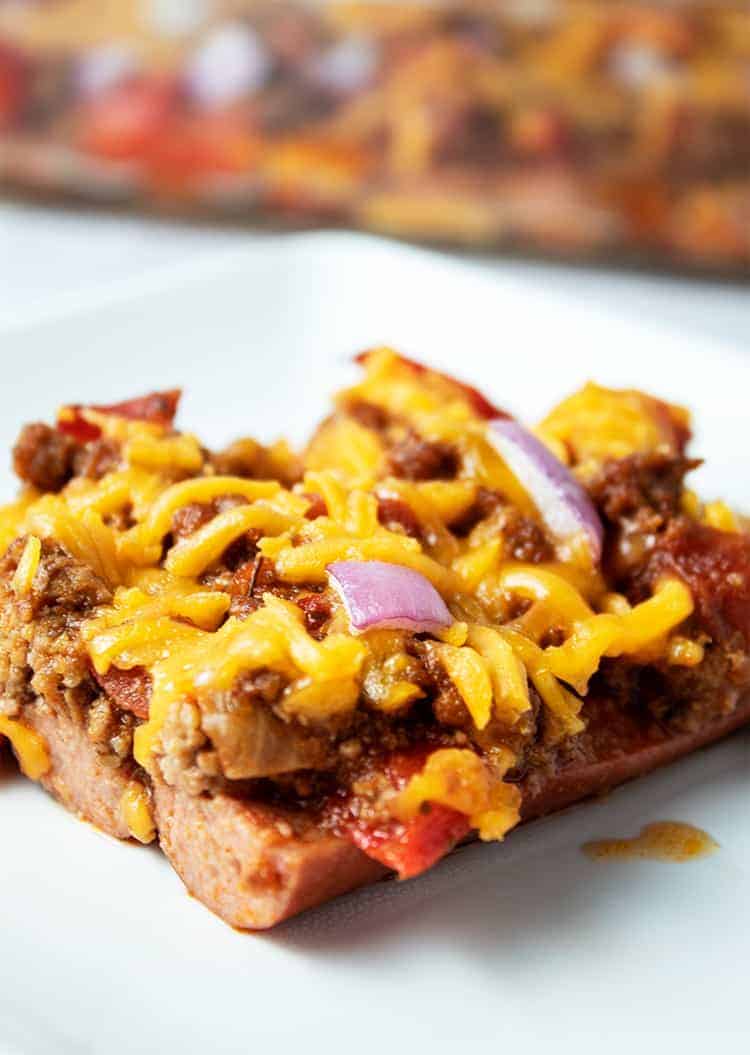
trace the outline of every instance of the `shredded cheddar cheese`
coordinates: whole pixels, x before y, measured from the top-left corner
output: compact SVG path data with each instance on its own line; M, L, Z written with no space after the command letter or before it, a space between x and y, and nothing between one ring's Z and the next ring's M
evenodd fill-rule
M740 530L739 517L722 501L718 500L705 505L703 517L704 523L719 530L729 532L736 532Z
M368 356L363 381L339 396L336 413L321 426L305 453L294 485L281 482L298 460L283 444L264 452L250 439L234 445L236 457L277 469L278 480L216 474L197 438L164 427L86 410L83 417L120 446L121 462L99 480L75 478L54 494L28 493L0 513L0 551L25 536L10 583L19 600L31 592L48 544L54 542L106 583L108 601L89 613L79 632L90 663L99 678L111 671L145 670L151 679L148 717L135 728L133 757L148 774L158 774L166 725L177 707L189 703L200 719L206 703L231 692L238 679L261 670L281 679L272 721L315 729L344 725L357 711L378 712L382 721L429 713L431 685L425 671L448 680L464 707L462 733L483 747L437 749L393 801L393 815L406 822L431 802L463 812L484 839L500 838L519 820L518 790L503 779L513 760L510 750L534 729L539 697L546 712L545 734L554 743L584 730L583 700L602 661L619 657L691 667L702 662L706 640L692 640L683 626L695 607L688 586L668 577L639 605L609 589L601 572L566 557L551 563L513 560L513 543L494 514L480 510L483 487L542 528L528 495L491 446L469 390L406 364L385 348ZM603 459L668 448L675 428L687 427L684 412L632 392L617 393L590 385L549 414L537 431L553 452L583 477ZM376 628L354 633L338 596L331 599L324 626L308 624L300 597L327 590L328 566L336 561L385 562L418 571L440 593L451 623L429 634ZM412 434L454 445L459 463L454 479L396 478L388 461L389 444ZM28 775L43 775L50 763L42 740L18 720L0 717L0 731L10 739ZM155 837L148 790L142 782L131 781L120 804L124 825L142 843ZM726 532L739 530L738 518L721 502L705 505L686 494L685 514ZM181 534L174 516L196 504L202 507L196 530ZM255 585L261 565L273 572L273 588ZM374 427L360 423L351 408L369 406ZM405 510L406 519L381 515L384 507Z
M26 515L28 508L36 501L38 496L32 491L28 491L13 503L0 507L0 558L4 554L11 543L22 533Z
M501 774L494 773L473 751L458 749L443 749L435 752L430 756L422 772L412 778L406 787L398 796L394 804L394 814L405 821L414 818L425 803L434 803L450 807L469 817L471 826L477 829L480 838L487 841L501 839L520 819L520 793L517 787L502 782ZM508 757L506 765L512 764Z
M723 532L736 533L743 530L742 518L723 501L717 500L703 504L695 493L685 488L681 497L681 507L684 514L695 521Z
M509 563L502 568L496 579L496 587L503 594L543 603L549 611L552 618L558 620L567 628L571 628L577 623L592 616L593 612L581 595L570 583L554 572L537 566Z
M156 829L151 809L149 793L144 785L140 781L134 780L128 784L122 795L120 806L123 822L131 836L139 842L146 844L151 843L156 835Z
M476 728L480 730L485 728L490 720L493 703L493 688L488 664L481 655L469 646L459 647L443 643L435 643L430 646L441 662L456 687L472 718Z
M71 555L95 570L105 582L115 586L124 580L116 546L116 536L112 529L105 524L100 513L88 507L81 512L70 508L63 497L55 495L45 495L28 508L23 525L27 530L42 539L53 539L62 544Z
M259 501L252 505L236 507L218 515L200 528L192 535L182 540L170 550L164 562L165 569L173 575L193 578L201 574L223 555L228 546L251 530L259 530L266 534L279 534L291 526L290 517Z
M247 480L235 477L212 476L188 480L171 485L159 495L143 520L134 527L120 536L118 543L118 554L136 565L148 565L157 563L161 557L161 547L164 538L170 530L173 516L178 510L192 503L206 503L215 498L229 495L243 497L250 501L274 495L279 489L279 485L274 482Z
M26 544L11 582L12 588L18 597L22 597L30 592L39 564L41 553L41 539L31 534L27 540Z
M125 457L128 464L151 470L165 469L170 472L195 473L201 469L203 462L203 456L197 439L189 434L159 439L150 436L134 437L125 445Z
M493 696L493 709L501 721L512 727L521 715L528 711L531 705L529 698L526 669L523 663L510 644L497 630L489 627L473 625L469 631L468 642L484 660L492 682Z
M352 419L336 416L324 424L308 446L305 457L305 463L311 470L334 469L343 477L365 485L374 480L385 458L385 453L382 443L374 434Z
M531 680L540 696L555 719L559 728L559 738L568 735L574 735L583 730L584 724L578 716L581 708L581 700L574 696L563 687L550 669L549 662L543 650L520 631L504 627L498 630L523 663Z
M683 408L665 404L638 391L615 391L591 383L558 405L541 423L538 430L540 437L548 442L554 453L562 447L584 471L607 458L622 458L638 452L669 449L673 446L675 428L688 429L690 416Z
M18 759L22 770L26 776L33 780L38 780L48 772L51 766L51 762L46 743L40 735L25 725L21 721L0 715L0 735L8 738Z

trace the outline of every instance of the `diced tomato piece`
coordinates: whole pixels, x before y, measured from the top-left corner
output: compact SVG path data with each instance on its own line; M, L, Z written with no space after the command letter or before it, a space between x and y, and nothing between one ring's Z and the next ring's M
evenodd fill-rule
M188 186L197 178L212 174L230 174L252 171L259 157L259 143L238 118L231 115L199 115L182 118L172 123L151 147L148 159L150 179L158 187L175 191Z
M79 406L70 406L61 409L58 416L57 430L70 436L80 443L86 443L98 439L101 434L101 429L97 426L90 423L84 418L82 412L83 408Z
M400 879L412 878L424 872L452 850L472 830L468 818L454 809L438 804L432 804L407 824L394 820L381 825L373 825L354 817L343 821L342 830L351 841L366 854L396 872ZM428 745L393 754L383 762L383 768L395 788L401 790L411 777L422 770L431 750Z
M85 411L90 410L102 414L122 417L170 427L177 411L181 394L181 389L152 393L115 404L105 405L90 405L76 404L63 407L58 414L57 429L83 443L97 439L101 434L100 428L85 417Z
M94 671L94 676L101 687L114 701L119 708L133 713L137 718L148 719L152 685L151 677L144 668L138 667L126 670L111 667L106 674L98 674Z
M397 872L400 879L411 878L424 872L452 850L455 845L469 833L470 825L466 816L448 807L433 804L427 812L420 813L409 824L397 824L386 830L355 827L351 829L349 836L356 846L369 856Z
M91 408L100 413L123 417L134 420L140 420L155 424L170 426L176 414L181 396L181 389L173 389L160 392L155 392L118 403L109 405L96 405Z
M28 64L23 55L10 46L4 43L0 43L0 128L8 126L18 117L28 90L30 72Z
M82 148L90 153L113 160L143 160L150 152L168 127L179 101L179 94L176 82L163 78L142 78L117 85L89 103L82 112L80 139Z
M488 420L493 418L510 416L506 412L493 404L477 389L447 374L432 369L417 361L399 354L398 360L413 369L415 373L420 374L430 373L458 389L468 401L472 408L478 416ZM364 351L355 357L356 362L361 364L365 362L370 352Z

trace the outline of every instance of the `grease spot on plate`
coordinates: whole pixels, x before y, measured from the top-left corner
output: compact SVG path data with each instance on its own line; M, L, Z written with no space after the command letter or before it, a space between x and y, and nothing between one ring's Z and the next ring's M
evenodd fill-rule
M707 833L701 829L683 822L663 821L645 825L637 836L630 838L603 839L586 843L581 849L594 860L643 858L671 862L684 862L712 854L719 848L719 844Z

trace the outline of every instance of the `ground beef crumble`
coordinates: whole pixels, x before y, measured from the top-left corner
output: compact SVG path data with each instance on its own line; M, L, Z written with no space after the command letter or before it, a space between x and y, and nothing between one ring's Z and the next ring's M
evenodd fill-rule
M554 559L554 550L538 523L520 513L514 507L506 506L498 513L498 524L505 543L505 554L514 560L527 563L538 563Z
M44 492L57 492L74 476L74 461L78 447L74 440L44 423L35 423L24 426L12 451L13 468L16 474L22 481Z
M419 539L422 535L422 528L418 518L409 505L401 498L386 496L378 496L378 522L389 531L405 534L410 537Z
M680 513L685 475L701 463L679 455L654 452L646 454L638 454L605 463L600 474L589 486L589 491L605 526L605 545L604 564L609 577L617 583L628 579L634 570L642 568L644 560L658 537Z
M264 593L269 593L298 604L302 608L308 629L314 636L320 633L325 621L330 617L330 610L325 600L311 601L311 595L323 596L325 589L321 584L305 584L293 585L278 579L273 561L257 553L239 564L226 582L218 583L231 596L229 615L245 619L262 605Z
M290 487L301 479L301 467L293 457L286 464L274 458L270 450L253 439L246 438L235 441L222 451L214 453L207 452L209 464L215 474L254 479L277 479L285 486Z
M364 427L376 432L384 432L392 421L387 411L377 405L363 401L350 401L346 408L346 413Z
M114 471L120 466L122 459L122 454L119 444L112 440L103 438L78 446L73 459L73 475L93 480L99 480L108 473Z
M684 476L700 463L678 455L650 452L607 463L589 489L606 527L605 560L609 579L635 604L651 596L663 575L677 576L690 588L696 608L684 631L691 639L707 641L703 662L691 668L663 663L647 665L605 660L592 681L591 692L612 698L622 710L647 712L654 720L680 730L694 730L706 721L732 712L740 692L750 687L750 535L720 531L693 521L681 512Z
M238 495L225 495L204 503L194 502L180 508L173 514L171 524L171 533L173 542L190 536L203 526L220 514L238 506L247 504L247 499Z
M57 543L43 540L41 558L30 595L20 600L12 593L10 582L25 545L25 538L14 541L0 564L0 712L17 715L26 707L38 707L65 714L84 725L106 765L118 765L130 755L134 718L103 696L93 677L88 658L79 634L81 622L90 616L96 607L111 600L110 588L87 566L73 558Z
M388 468L393 476L413 481L422 481L434 479L454 479L459 467L459 456L457 451L452 445L438 441L428 441L420 437L415 432L411 432L403 439L392 445L388 458Z
M97 480L118 467L122 458L119 444L107 439L98 439L85 443L80 443L70 436L42 422L24 426L13 449L13 467L16 474L22 481L44 492L59 492L74 476Z
M553 558L554 551L541 526L534 520L524 515L511 505L501 493L481 486L472 505L459 521L451 525L451 530L460 537L466 537L480 522L491 519L494 525L504 541L504 553L507 558L527 563L539 563Z
M303 612L307 631L315 640L322 640L325 635L326 625L332 616L332 607L330 598L324 593L303 594L296 602Z
M715 528L692 521L684 516L673 519L655 543L647 561L632 577L630 589L634 598L638 599L652 589L663 575L675 575L685 581L691 591L696 607L694 619L699 627L720 645L730 642L737 634L741 635L746 649L750 647L750 534L721 531Z
M410 651L420 662L422 669L422 677L415 680L424 688L431 701L432 710L437 722L450 728L470 729L472 725L470 714L456 687L449 677L439 658L429 642L416 639L411 644Z
M135 717L110 700L106 695L100 695L95 699L86 712L86 727L89 738L96 746L99 751L101 761L107 766L114 768L127 761L131 757L133 742L133 733L137 723Z
M177 787L194 796L216 789L216 770L214 753L210 749L208 739L201 726L201 712L195 704L183 700L169 708L161 732L161 743L158 761L163 779L169 784Z
M600 474L589 487L590 493L604 521L617 525L626 517L644 517L647 512L661 523L678 513L683 492L684 480L687 473L700 465L700 461L665 453L653 452L645 454L638 454L605 463Z

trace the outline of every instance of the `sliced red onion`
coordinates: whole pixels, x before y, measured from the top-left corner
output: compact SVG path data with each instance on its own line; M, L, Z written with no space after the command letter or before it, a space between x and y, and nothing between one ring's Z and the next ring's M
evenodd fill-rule
M262 88L272 73L272 59L267 49L259 37L250 27L240 23L227 23L212 31L194 54L187 72L187 86L190 93L197 102L206 107L216 107L228 105Z
M452 624L453 618L441 596L432 584L420 573L404 566L374 560L370 561L340 561L330 564L327 569L331 584L341 597L353 631L361 632L373 629L402 629L414 632L435 632Z
M542 442L518 422L511 419L496 419L489 424L488 433L491 442L513 474L524 487L537 508L549 532L558 543L568 549L581 539L589 551L592 563L597 564L601 557L603 538L603 528L595 508L584 490L566 466L561 463Z
M310 70L311 77L324 88L336 94L346 95L365 88L372 82L378 67L379 57L375 43L362 37L347 37L324 52L313 61Z
M90 50L82 56L76 68L75 79L79 92L85 97L94 97L120 84L138 72L139 62L135 53L127 45L114 43Z

